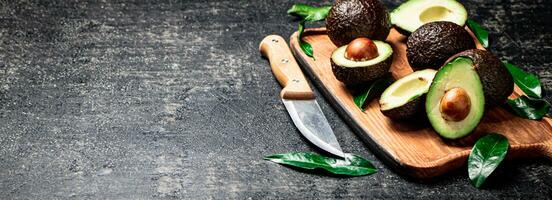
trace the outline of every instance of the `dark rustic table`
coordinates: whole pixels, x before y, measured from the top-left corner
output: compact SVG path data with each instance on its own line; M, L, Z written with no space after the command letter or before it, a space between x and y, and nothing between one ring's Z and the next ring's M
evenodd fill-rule
M379 160L341 120L323 98L318 99L344 150L371 159L380 172L369 176L351 178L328 176L300 171L262 160L265 155L294 151L316 151L296 130L278 97L280 87L271 74L268 63L258 52L258 43L267 34L279 34L287 38L297 27L297 21L286 14L286 9L298 1L265 0L259 1L164 1L150 0L86 1L51 1L27 0L23 1L0 1L0 199L129 199L176 198L254 199L269 198L294 199L327 198L471 198L492 199L519 198L526 199L552 197L552 170L550 162L544 159L509 161L498 169L483 189L476 189L469 184L465 168L429 181L412 180L399 175ZM552 88L552 4L545 0L473 0L464 2L472 17L490 30L492 39L491 49L500 56L540 76L548 94ZM385 2L391 8L399 4L399 0ZM319 5L331 2L309 2Z

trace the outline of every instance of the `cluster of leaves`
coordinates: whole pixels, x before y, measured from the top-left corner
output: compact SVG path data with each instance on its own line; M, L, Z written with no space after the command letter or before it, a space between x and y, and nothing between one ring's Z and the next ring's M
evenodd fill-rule
M307 21L317 21L324 20L328 14L328 13L332 6L326 6L316 7L304 4L294 4L286 13L300 17L301 19L298 26L298 39L301 48L305 54L314 59L313 54L313 49L311 45L303 40L302 37L304 30L306 20Z
M514 81L522 91L527 94L513 100L509 99L507 103L511 110L519 116L529 119L538 120L542 119L549 111L551 107L551 104L542 98L541 88L541 84L538 77L534 74L528 73L522 70L518 67L510 63L506 62L504 64L512 75Z

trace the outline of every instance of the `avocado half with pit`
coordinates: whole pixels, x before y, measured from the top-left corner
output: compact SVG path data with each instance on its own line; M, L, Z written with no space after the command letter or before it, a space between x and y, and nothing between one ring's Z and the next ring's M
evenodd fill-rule
M440 21L438 22L432 22L425 24L412 33L408 38L407 45L407 59L411 67L415 69L422 69L429 68L436 69L440 67L452 56L465 50L472 49L476 47L474 40L471 36L463 27L451 22Z
M341 81L348 86L355 86L376 80L386 75L390 68L392 61L393 50L391 46L383 41L371 40L367 38L357 38L347 45L342 46L334 50L330 59L332 70L337 80Z
M453 139L463 137L469 134L476 128L484 114L485 106L485 100L482 82L477 72L474 67L474 63L470 58L464 57L458 57L441 68L436 74L427 94L425 105L426 113L431 124L435 131L444 138Z
M390 15L391 21L398 31L405 35L408 35L426 23L437 21L445 21L452 22L463 27L465 25L468 15L466 10L462 4L454 0L408 0L392 11Z
M335 45L339 47L347 44L359 37L364 37L382 41L386 39L390 31L391 25L388 11L384 4L379 0L338 0L331 8L326 19L326 27L328 36Z
M489 51L478 49L471 49L459 53L451 57L448 61L451 61L459 57L465 57L470 58L473 62L473 66L480 78L482 83L486 102L486 107L491 107L505 103L510 95L513 93L514 87L514 82L510 73L497 56Z
M387 88L382 94L379 101L380 105L380 109L383 114L391 119L400 120L412 118L416 116L424 111L425 96L437 71L432 69L427 69L414 72L396 81Z

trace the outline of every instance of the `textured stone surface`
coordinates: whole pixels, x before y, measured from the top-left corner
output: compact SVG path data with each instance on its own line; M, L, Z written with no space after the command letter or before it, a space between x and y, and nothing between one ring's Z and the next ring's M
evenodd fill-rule
M492 177L482 191L470 186L465 168L429 182L408 179L391 171L363 145L322 98L318 100L345 151L355 153L373 161L380 171L374 175L353 178L331 177L299 171L262 160L264 155L294 151L316 151L296 131L278 97L280 88L269 70L268 63L258 52L258 42L266 35L275 33L288 37L297 27L297 22L285 12L296 0L224 1L167 1L145 0L91 1L63 0L49 1L4 1L0 1L0 199L144 199L161 198L270 199L340 198L464 198L493 199L516 198L530 199L552 197L552 170L550 162L544 159L507 162ZM464 2L472 17L491 30L492 49L501 57L539 74L548 93L552 87L552 4L545 0L476 0ZM400 1L385 1L388 7L395 7Z

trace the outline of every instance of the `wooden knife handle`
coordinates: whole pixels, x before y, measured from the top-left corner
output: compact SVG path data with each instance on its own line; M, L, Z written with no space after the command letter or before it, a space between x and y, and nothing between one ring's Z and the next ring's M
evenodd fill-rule
M274 75L283 88L280 95L283 99L295 99L299 100L310 99L314 99L314 94L300 68L293 56L285 40L281 36L275 35L268 35L260 42L260 51L262 55L268 58Z

